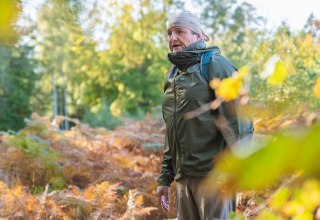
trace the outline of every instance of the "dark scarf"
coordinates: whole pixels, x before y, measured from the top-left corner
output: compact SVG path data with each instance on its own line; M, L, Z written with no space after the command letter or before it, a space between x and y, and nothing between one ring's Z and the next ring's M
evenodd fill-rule
M179 70L184 71L185 71L191 66L192 66L201 60L201 56L204 51L202 50L206 48L203 39L192 44L180 51L179 51L172 53L168 53L168 58L171 63L176 66Z

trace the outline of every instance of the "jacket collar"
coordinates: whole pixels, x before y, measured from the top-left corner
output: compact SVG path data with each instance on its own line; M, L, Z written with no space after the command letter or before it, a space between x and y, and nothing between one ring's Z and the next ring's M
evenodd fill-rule
M179 70L184 71L195 64L201 60L202 53L212 50L214 54L219 55L221 54L219 48L215 46L210 47L206 47L206 46L203 40L200 40L186 47L182 50L172 53L168 53L168 60L179 69Z

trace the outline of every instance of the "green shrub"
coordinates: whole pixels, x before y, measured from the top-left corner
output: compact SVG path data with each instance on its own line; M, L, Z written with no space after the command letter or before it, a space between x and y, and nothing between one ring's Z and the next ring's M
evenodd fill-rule
M98 127L102 127L107 128L112 130L114 129L122 123L117 119L117 118L113 116L110 110L110 104L108 103L103 99L102 100L100 109L96 112L94 113L89 110L86 111L82 120L84 122L88 124L92 127L96 128Z

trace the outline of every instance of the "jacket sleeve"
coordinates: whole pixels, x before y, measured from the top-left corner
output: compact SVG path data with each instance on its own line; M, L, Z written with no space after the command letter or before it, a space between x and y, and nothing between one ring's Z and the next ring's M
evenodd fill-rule
M239 138L239 123L237 111L238 100L237 99L226 102L225 100L218 109L217 112L217 117L218 116L216 120L217 126L222 133L227 144L227 146L233 145ZM217 78L221 80L232 76L232 75L237 69L233 66L229 60L222 56L218 55L214 55L210 64L209 71L210 75L210 79Z
M168 138L167 133L165 139L165 144L163 157L162 168L161 173L157 181L158 181L158 185L165 186L170 186L174 179L175 174L174 173L173 169L172 158L170 150L168 143Z

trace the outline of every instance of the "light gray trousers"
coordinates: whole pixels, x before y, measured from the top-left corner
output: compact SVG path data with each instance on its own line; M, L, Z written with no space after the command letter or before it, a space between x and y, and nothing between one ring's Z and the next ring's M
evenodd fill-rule
M230 220L229 212L235 211L235 204L234 200L230 199L222 199L214 195L206 195L200 188L200 184L203 179L202 177L184 177L176 181L177 199L177 204L178 220Z

